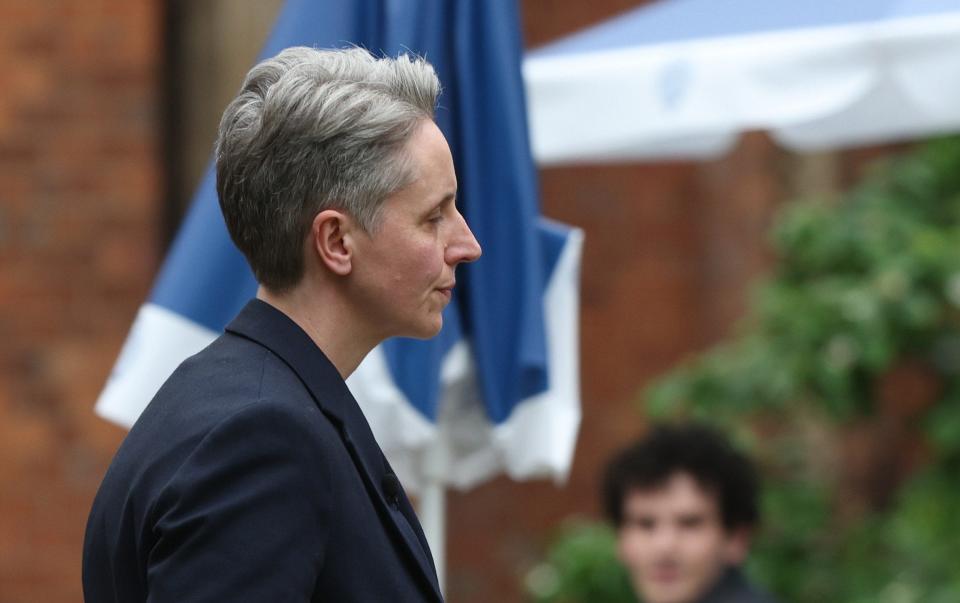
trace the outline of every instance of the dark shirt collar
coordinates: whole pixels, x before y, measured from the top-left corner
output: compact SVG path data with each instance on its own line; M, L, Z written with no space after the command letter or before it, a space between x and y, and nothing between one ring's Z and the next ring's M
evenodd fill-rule
M697 603L776 603L770 596L752 586L748 581L739 566L731 566L726 569L715 584Z

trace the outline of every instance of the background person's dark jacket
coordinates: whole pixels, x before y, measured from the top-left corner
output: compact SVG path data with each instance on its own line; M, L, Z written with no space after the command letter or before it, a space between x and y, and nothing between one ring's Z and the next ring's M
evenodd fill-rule
M777 603L774 599L767 594L753 587L746 579L739 568L728 568L714 586L703 598L699 599L697 603Z

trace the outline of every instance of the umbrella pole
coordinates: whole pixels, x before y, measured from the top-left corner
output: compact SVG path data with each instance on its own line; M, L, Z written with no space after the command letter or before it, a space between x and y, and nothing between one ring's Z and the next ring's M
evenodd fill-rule
M432 553L436 567L438 579L441 591L445 591L445 488L441 482L436 481L426 485L423 491L421 501L421 519L423 523L424 532Z
M441 592L445 592L445 537L446 511L445 488L443 477L446 464L446 450L441 437L437 439L425 452L425 482L420 498L419 511L424 533L430 547L434 560Z

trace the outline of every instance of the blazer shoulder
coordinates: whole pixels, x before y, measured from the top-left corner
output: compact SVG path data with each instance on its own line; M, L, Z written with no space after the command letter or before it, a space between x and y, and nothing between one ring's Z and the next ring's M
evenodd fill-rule
M329 546L334 501L329 497L331 459L318 439L316 431L293 406L256 400L234 409L210 429L163 486L146 520L151 534L146 562L152 596L156 592L158 600L185 600L199 592L206 593L203 600L306 600L311 594ZM251 574L259 577L252 586L249 580Z

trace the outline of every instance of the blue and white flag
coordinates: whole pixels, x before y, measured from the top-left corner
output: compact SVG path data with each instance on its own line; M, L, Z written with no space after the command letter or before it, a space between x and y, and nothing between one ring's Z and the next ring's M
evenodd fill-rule
M443 331L433 340L392 339L372 351L348 381L377 438L407 488L417 490L427 478L464 489L504 471L515 479L547 476L562 481L568 473L580 419L579 390L578 303L582 232L544 220L539 214L537 177L530 153L520 68L521 43L515 3L483 0L327 0L288 0L261 55L270 57L288 46L342 47L351 43L392 56L406 51L422 55L433 64L444 87L436 119L451 146L459 181L458 204L484 251L481 261L461 267L454 301L445 309ZM216 198L213 170L209 168L146 303L141 308L110 379L97 404L98 414L129 427L176 365L211 342L254 293L257 285L244 259L229 239Z

